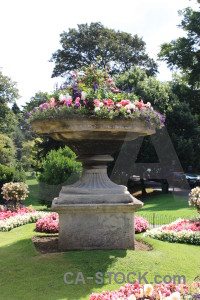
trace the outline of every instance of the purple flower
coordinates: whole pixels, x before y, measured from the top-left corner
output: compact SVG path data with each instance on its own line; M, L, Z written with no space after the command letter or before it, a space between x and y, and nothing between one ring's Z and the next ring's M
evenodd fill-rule
M95 91L99 88L98 87L97 83L94 83L93 86L94 91Z
M47 103L45 103L42 105L43 109L46 108L46 110L49 106L49 104Z
M33 110L33 112L36 112L38 109L38 107L34 107Z

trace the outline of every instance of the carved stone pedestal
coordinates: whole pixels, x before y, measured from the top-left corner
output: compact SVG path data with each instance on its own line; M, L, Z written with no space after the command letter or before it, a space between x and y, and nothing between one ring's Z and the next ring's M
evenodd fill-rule
M85 155L79 159L83 164L83 173L81 179L73 185L63 187L58 198L54 199L52 208L59 213L59 224L60 228L59 235L59 248L64 250L75 249L134 249L134 212L142 207L142 202L132 197L125 186L121 186L114 183L107 177L107 162L114 160L110 155L103 155L87 156Z

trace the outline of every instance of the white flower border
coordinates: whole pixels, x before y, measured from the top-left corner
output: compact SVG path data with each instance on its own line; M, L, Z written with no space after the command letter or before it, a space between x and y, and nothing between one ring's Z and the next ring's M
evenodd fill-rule
M18 215L8 218L4 220L0 220L0 232L6 232L11 230L17 227L30 223L34 223L38 220L50 214L40 211L35 211L37 212L32 212L26 213L23 215Z
M143 234L144 237L148 237L159 240L174 243L185 243L189 244L200 245L200 232L198 232L190 230L185 230L177 232L178 231L167 230L163 230L162 227L176 224L181 221L183 221L183 219L179 219L167 225L164 225L158 228L155 228L151 230L149 230Z

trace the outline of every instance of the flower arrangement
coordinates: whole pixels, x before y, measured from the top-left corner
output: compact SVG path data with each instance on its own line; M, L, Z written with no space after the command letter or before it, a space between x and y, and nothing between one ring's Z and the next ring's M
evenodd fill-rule
M164 225L164 226L147 231L143 236L148 237L164 241L179 243L184 243L191 244L200 245L200 219L195 221L196 220L185 220L179 219L174 222L168 225Z
M180 284L176 285L172 283L166 284L164 283L152 285L150 284L140 284L137 282L134 284L125 284L125 286L120 287L119 291L104 291L100 294L96 293L91 294L89 300L138 300L149 299L154 300L158 299L162 300L163 299L170 300L191 299L195 299L199 296L199 292L200 282L194 282L190 285L184 284Z
M85 67L76 72L72 72L69 80L69 84L63 84L60 89L57 89L53 94L49 95L49 101L42 104L38 107L36 107L26 115L30 122L38 119L65 118L84 117L113 119L117 118L134 119L140 119L146 122L150 125L157 128L162 128L165 121L165 117L154 110L149 102L145 103L135 95L133 90L128 89L123 91L118 89L106 69L102 70L98 70L94 65L87 68Z
M25 200L29 191L28 192L28 187L25 183L21 182L8 182L10 183L6 183L2 186L2 190L1 194L2 194L4 199L8 201L10 200L18 202L17 201Z
M200 214L200 187L195 187L197 188L193 188L190 193L189 196L189 203L190 207L192 205L197 208L197 210Z
M50 233L57 233L59 230L59 225L58 214L54 212L43 218L42 218L36 222L36 231Z
M134 219L135 233L139 233L143 232L147 230L149 226L149 224L145 218L139 216L135 216Z

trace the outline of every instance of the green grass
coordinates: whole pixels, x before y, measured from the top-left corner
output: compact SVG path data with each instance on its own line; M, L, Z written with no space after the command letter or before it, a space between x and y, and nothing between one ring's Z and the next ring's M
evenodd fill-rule
M27 175L26 182L29 188L29 192L28 196L24 202L24 205L27 206L31 205L37 210L46 210L46 206L42 206L39 201L39 185L37 180L35 176L34 177L30 176Z
M149 197L144 200L143 201L144 205L141 210L140 210L135 214L146 217L151 216L151 219L153 214L155 214L155 223L158 223L161 219L165 223L171 220L181 218L189 218L198 214L195 208L188 205L188 200L186 197L178 196L171 194L162 194L150 197Z
M200 267L199 252L199 246L176 244L171 244L150 239L146 239L153 247L153 251L140 251L122 250L104 251L100 250L92 251L73 251L64 253L50 254L41 254L35 250L31 237L37 234L34 230L34 224L30 224L15 229L7 233L0 233L0 291L0 299L9 300L36 300L56 300L67 299L71 300L84 299L89 299L89 295L94 291L99 292L103 290L112 290L120 288L121 284L115 284L113 279L111 284L108 284L108 277L105 276L105 283L103 286L97 284L93 281L85 279L89 276L95 276L96 272L116 272L122 272L126 274L134 271L137 275L134 279L138 278L138 273L148 272L146 279L153 282L155 274L163 276L168 275L185 275L187 283L192 282L195 277L199 274ZM68 285L64 283L64 273L71 272L75 274L75 278L78 272L82 272L86 282L85 286L80 282L76 285ZM138 235L139 239L145 239Z

